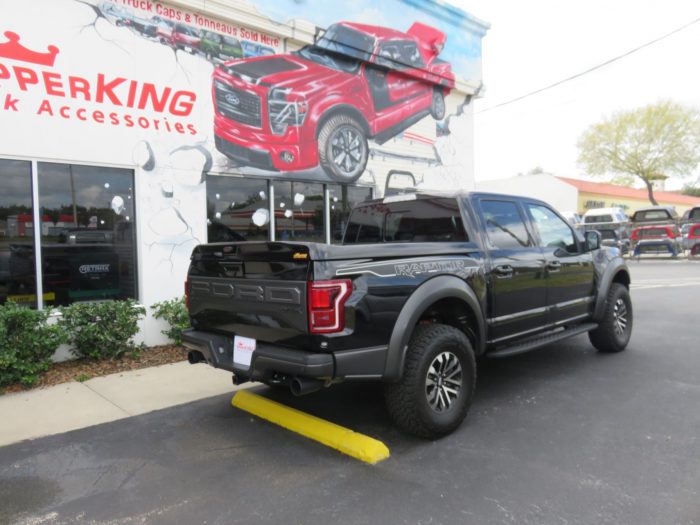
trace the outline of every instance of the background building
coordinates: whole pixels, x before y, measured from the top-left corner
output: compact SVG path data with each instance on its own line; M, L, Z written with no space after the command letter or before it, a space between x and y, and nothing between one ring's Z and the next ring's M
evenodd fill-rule
M134 0L0 0L0 184L0 302L10 299L41 309L87 300L134 298L146 306L181 295L190 253L199 242L234 240L288 240L337 241L350 208L356 203L399 186L473 188L473 114L470 102L481 86L481 42L488 24L442 2L407 0L356 1L228 0L149 2ZM161 343L160 325L149 314L141 334L147 344Z
M483 181L478 181L475 186L481 191L506 192L545 200L561 211L574 211L582 214L591 209L607 207L621 207L629 216L637 209L651 206L646 189L637 189L624 186L560 177L544 174L523 175L506 179ZM685 211L700 204L700 198L673 192L654 191L655 198L660 205L673 206L680 216Z

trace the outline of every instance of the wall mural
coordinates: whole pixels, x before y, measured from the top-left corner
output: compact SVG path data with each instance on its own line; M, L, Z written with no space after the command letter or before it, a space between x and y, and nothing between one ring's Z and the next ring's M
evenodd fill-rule
M340 17L336 4L311 0L256 0L236 2L258 21L256 27L218 19L156 1L116 0L0 0L0 119L0 155L135 168L138 237L146 304L176 294L166 284L185 273L192 246L207 239L205 174L210 172L307 181L311 183L356 183L372 185L381 196L389 185L414 186L430 181L433 186L456 187L464 184L465 167L472 164L463 151L471 145L471 120L460 118L472 98L457 91L461 81L478 87L481 73L481 41L485 27L451 12L449 20L434 13L430 5L410 0L345 1ZM292 194L280 217L307 214L314 203L301 184ZM307 46L284 37L298 24L311 28ZM270 221L266 207L249 214L256 228ZM237 203L227 202L213 213L226 215ZM116 204L111 208L115 214L127 214ZM128 195L114 195L117 203Z

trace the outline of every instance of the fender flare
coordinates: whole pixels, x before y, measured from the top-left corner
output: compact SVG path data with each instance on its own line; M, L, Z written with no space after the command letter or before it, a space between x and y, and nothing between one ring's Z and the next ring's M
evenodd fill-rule
M421 285L413 292L404 305L394 326L388 347L384 373L385 380L396 381L402 377L405 357L409 341L414 327L425 310L432 304L442 299L452 298L462 300L471 310L477 320L477 326L472 327L475 333L476 342L474 350L477 356L483 354L485 347L485 322L480 303L475 293L465 281L455 276L448 276L444 275L430 279Z
M593 320L597 322L601 320L604 314L606 300L611 286L616 276L623 272L627 277L627 282L630 282L630 272L625 262L618 256L607 265L603 274L599 281L599 285L593 315Z

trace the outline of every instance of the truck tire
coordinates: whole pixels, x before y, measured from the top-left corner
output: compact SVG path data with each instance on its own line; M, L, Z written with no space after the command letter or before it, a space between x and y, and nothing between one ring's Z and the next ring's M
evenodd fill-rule
M335 181L343 183L351 183L357 180L363 173L367 163L369 150L366 135L361 125L353 118L343 114L339 114L328 119L319 130L318 143L320 164L328 176Z
M445 101L443 92L439 89L433 89L432 101L430 111L431 116L436 120L441 120L445 117L446 109Z
M474 353L469 340L464 333L453 327L440 324L418 325L413 334L409 343L404 365L403 377L399 382L386 385L384 393L386 406L390 416L398 427L405 432L424 438L433 439L449 434L459 426L465 417L471 403L476 382L476 366Z
M592 345L600 352L611 353L621 352L625 349L631 336L633 321L633 314L632 305L628 289L624 285L617 283L612 283L606 299L605 308L602 320L597 328L589 332L589 339Z

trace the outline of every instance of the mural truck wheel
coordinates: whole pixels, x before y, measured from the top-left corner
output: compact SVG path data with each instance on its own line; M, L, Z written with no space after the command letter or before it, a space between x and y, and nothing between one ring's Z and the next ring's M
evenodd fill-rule
M433 92L431 108L430 109L430 113L433 118L437 120L441 120L445 117L446 109L445 101L443 92L436 88Z
M349 183L356 181L364 172L368 158L368 145L364 130L356 120L346 115L336 115L325 122L319 131L318 142L320 163L326 173L329 177L338 182Z

